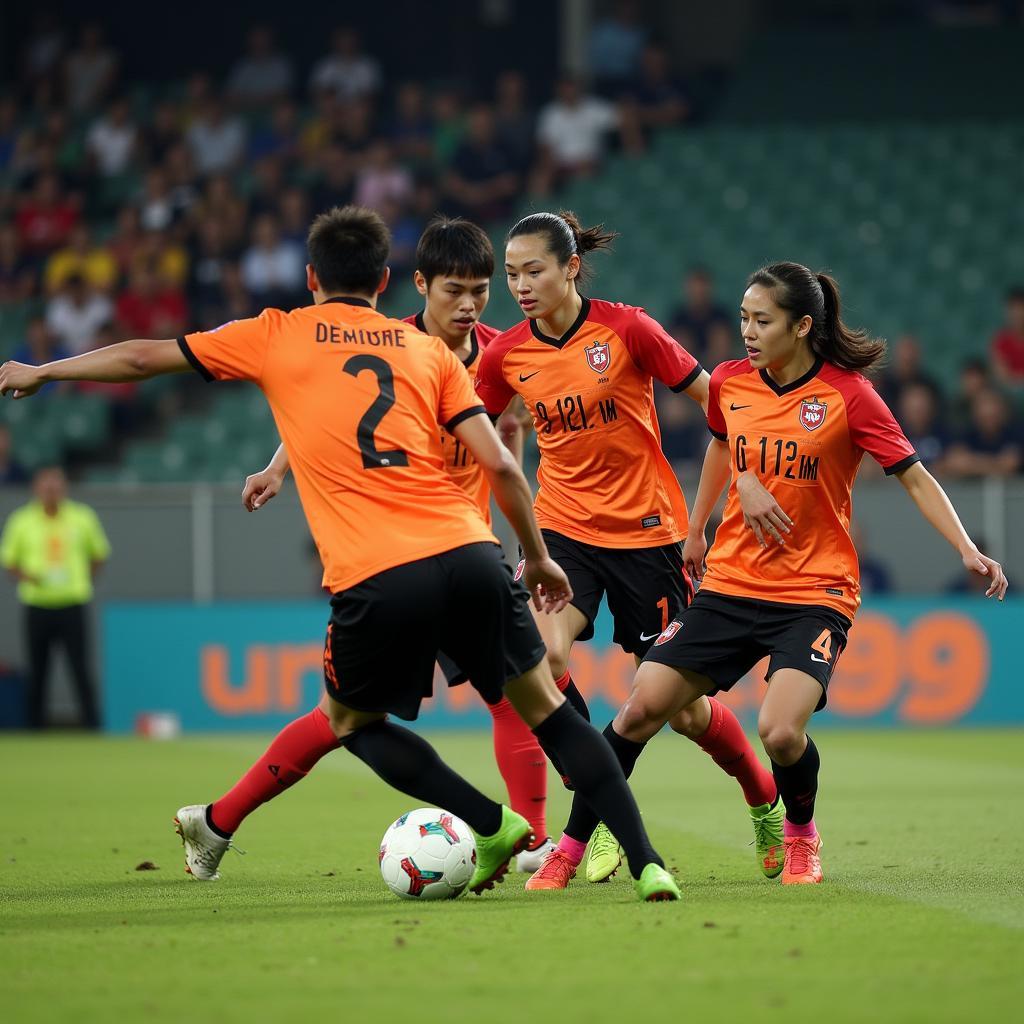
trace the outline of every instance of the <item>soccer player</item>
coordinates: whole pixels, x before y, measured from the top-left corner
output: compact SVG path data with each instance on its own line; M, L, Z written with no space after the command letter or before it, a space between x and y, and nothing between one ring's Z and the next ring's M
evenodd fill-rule
M480 227L464 219L439 216L426 227L417 245L415 283L425 302L424 309L404 320L425 334L441 338L474 379L483 349L501 332L481 322L494 270L494 253L489 237ZM209 820L225 838L230 838L250 813L304 777L318 760L339 744L327 725L328 706L325 694L318 710L297 719L280 732L260 758L228 792L210 806ZM506 697L489 706L493 722L493 741L497 765L508 790L510 807L529 821L535 837L534 846L516 855L516 870L533 873L553 846L546 829L547 761L535 737ZM444 465L450 477L471 496L486 522L490 524L490 491L484 471L453 433L440 429ZM263 471L247 477L242 495L244 507L256 511L279 492L290 465L283 444ZM522 461L522 424L514 408L497 423L502 442ZM442 651L437 659L450 687L467 682L466 674Z
M483 354L475 386L489 413L496 417L519 395L534 418L540 453L536 515L552 558L566 571L575 594L570 605L556 615L536 616L557 685L585 716L586 706L567 668L573 643L590 639L602 596L606 596L614 621L614 641L639 661L672 619L687 603L691 586L684 570L681 542L687 533L687 509L680 486L662 451L653 400L654 377L706 407L709 378L695 360L640 308L583 297L577 285L587 279L586 252L608 247L613 237L600 227L583 229L573 214L544 212L524 217L509 231L504 262L508 284L527 319L495 339ZM679 707L671 726L694 741L739 782L753 820L757 858L763 873L779 873L782 841L782 809L771 773L760 763L732 711L714 699L697 694L692 706ZM591 834L564 836L526 886L531 890L564 888L575 874ZM593 835L587 866L588 881L606 880L620 864L619 843L603 826Z
M630 696L606 731L628 776L647 741L678 711L703 695L727 690L766 655L768 689L759 714L759 731L785 807L783 885L822 882L821 843L814 820L820 754L805 728L812 714L826 705L828 685L860 602L857 556L850 535L851 489L865 451L900 481L927 521L957 550L966 568L988 580L987 596L1004 597L1008 583L1000 565L980 552L964 529L944 491L922 464L885 403L860 371L871 368L885 353L885 344L843 324L837 282L795 263L776 263L753 273L739 309L747 358L718 365L711 377L708 422L712 433L684 547L684 562L704 582L690 606L666 626L638 670ZM583 839L596 824L593 812L575 798L565 833ZM715 502L728 485L728 502L705 566L705 529Z
M345 746L388 783L417 800L452 811L468 823L477 835L477 866L469 887L477 894L501 879L511 858L533 840L527 820L489 799L450 769L424 739L386 718L416 719L422 699L430 693L436 651L443 648L463 667L488 704L506 695L543 745L555 751L575 785L623 842L641 900L679 899L679 889L652 846L613 751L554 687L541 639L528 610L529 600L556 613L572 597L568 580L549 556L533 515L530 487L479 405L466 370L444 343L376 312L377 297L387 287L390 235L376 212L347 206L317 216L309 233L307 283L315 304L286 313L276 310L174 340L132 340L38 367L9 362L0 367L0 394L24 398L52 380L132 381L191 368L208 380L240 379L255 382L266 395L291 463L304 513L320 553L332 598L324 658L330 729ZM444 470L438 424L452 432L482 466L495 496L527 554L526 588L517 585L476 505ZM214 873L228 843L211 828L202 805L179 810L179 825L189 860Z

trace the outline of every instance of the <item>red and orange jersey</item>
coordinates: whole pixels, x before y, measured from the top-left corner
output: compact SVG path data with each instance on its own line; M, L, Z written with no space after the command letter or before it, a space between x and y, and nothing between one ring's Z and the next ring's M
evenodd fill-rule
M483 471L466 447L450 432L441 429L442 450L446 468L453 480L474 499L487 523L491 523L490 502L490 489ZM463 363L472 380L476 379L482 351L501 333L498 329L479 323L474 328L471 335L471 351ZM405 323L413 324L421 333L429 334L423 319L424 315L420 312L404 319Z
M776 602L828 606L852 619L860 603L859 566L850 533L852 488L863 454L867 452L891 475L920 460L885 403L864 376L819 360L802 378L781 387L763 370L754 370L747 359L720 363L711 376L708 422L713 435L730 445L733 485L738 474L748 470L756 474L794 524L782 547L772 541L762 550L744 521L734 484L730 489L724 515L707 558L707 571L702 587L712 592Z
M637 548L661 546L684 538L687 530L687 509L680 486L662 450L653 394L653 377L677 391L688 388L702 372L698 363L641 308L584 298L579 317L561 339L545 337L535 321L527 320L496 338L483 354L475 388L492 416L500 414L518 393L535 420L540 458L535 514L541 526L581 541L608 548Z
M445 467L439 424L450 429L467 417L484 413L465 368L441 340L424 335L406 323L383 316L360 299L335 299L287 312L268 308L259 317L232 322L212 331L187 335L178 342L192 365L208 380L244 379L256 382L266 395L291 464L302 505L324 566L323 584L334 593L390 568L477 541L496 542L472 497L454 483Z

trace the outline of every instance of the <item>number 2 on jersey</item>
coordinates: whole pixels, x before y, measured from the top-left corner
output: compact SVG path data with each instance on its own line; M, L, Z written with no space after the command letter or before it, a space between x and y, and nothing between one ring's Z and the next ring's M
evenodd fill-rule
M367 369L377 377L378 394L360 420L357 429L357 438L364 470L408 465L408 454L400 449L381 451L376 447L374 432L396 401L393 372L389 364L382 357L366 354L352 356L346 363L342 371L355 377Z

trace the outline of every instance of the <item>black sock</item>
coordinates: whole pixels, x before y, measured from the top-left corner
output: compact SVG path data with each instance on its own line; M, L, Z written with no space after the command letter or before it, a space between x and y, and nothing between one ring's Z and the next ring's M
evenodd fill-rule
M565 834L584 843L588 842L600 819L586 802L578 795L574 797L568 821L564 830ZM637 760L646 744L628 740L615 732L610 722L603 733L616 756L625 777L629 778Z
M806 825L813 818L820 761L817 749L811 738L807 735L807 745L801 757L792 765L782 766L772 761L772 771L781 797L785 806L787 819L794 825Z
M570 676L567 686L562 692L568 701L587 722L591 721L589 710L585 699ZM542 749L556 771L560 775L565 788L571 791L575 788L558 758L556 753L544 747L541 741Z
M352 753L365 763L384 781L396 789L426 804L450 811L468 823L479 835L491 836L501 827L501 805L486 797L444 763L431 745L410 730L383 720L363 727L341 741Z
M555 750L571 777L577 791L574 803L585 801L595 816L594 821L603 820L622 845L634 878L638 877L646 865L653 862L663 866L663 862L653 848L641 821L639 811L616 757L605 740L567 702L562 705L534 730L538 740ZM642 745L632 744L641 749Z

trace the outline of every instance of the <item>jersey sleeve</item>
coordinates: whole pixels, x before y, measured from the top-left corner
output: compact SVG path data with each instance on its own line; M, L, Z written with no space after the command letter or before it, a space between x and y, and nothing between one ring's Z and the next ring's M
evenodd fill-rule
M14 569L19 566L23 553L22 532L20 528L21 520L17 513L12 513L7 520L0 535L0 564L7 569Z
M708 429L714 437L721 441L728 441L727 427L721 404L721 395L722 383L726 376L725 364L721 364L711 373L709 388L707 418Z
M684 391L701 375L702 367L693 356L665 331L663 327L643 310L636 310L633 321L625 333L624 340L635 363L646 373L665 384L674 392Z
M473 383L467 370L458 359L443 343L439 343L442 350L442 380L439 399L438 422L450 432L460 423L473 416L486 414L486 410L474 390Z
M178 344L189 363L206 381L239 380L259 381L269 345L270 329L268 311L264 311L259 317L232 321L210 331L192 333L178 339Z
M888 475L898 473L921 460L883 399L866 379L861 378L857 387L853 388L846 397L848 423L851 440L856 446L871 455Z
M496 417L504 411L515 396L515 392L505 379L502 372L502 353L497 345L490 344L481 354L475 382L476 393L489 415Z

